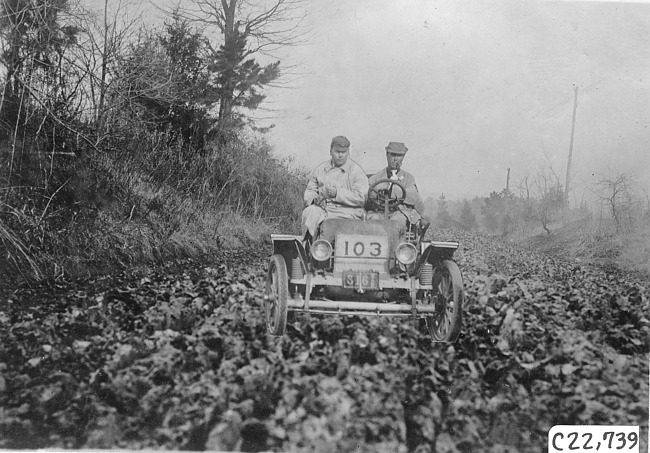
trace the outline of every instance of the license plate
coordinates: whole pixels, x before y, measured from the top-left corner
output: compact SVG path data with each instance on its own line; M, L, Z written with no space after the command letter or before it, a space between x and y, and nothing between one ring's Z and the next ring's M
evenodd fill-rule
M379 289L379 274L375 272L343 272L343 285L345 288L368 289Z

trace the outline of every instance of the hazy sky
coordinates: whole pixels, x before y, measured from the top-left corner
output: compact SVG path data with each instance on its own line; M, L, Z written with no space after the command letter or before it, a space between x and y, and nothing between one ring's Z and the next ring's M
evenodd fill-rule
M650 0L632 2L610 1L480 0L305 0L305 10L312 32L306 44L288 49L280 56L284 65L298 64L303 77L291 79L290 89L271 89L265 106L273 110L260 126L276 125L266 137L280 156L294 156L296 163L309 169L327 158L331 136L346 135L351 141L351 156L369 172L379 171L385 164L384 148L389 141L403 141L409 149L403 167L414 175L423 194L436 197L443 192L450 197L481 195L505 188L508 167L511 171L511 189L527 175L532 179L539 168L550 164L564 183L570 136L575 86L579 87L573 158L572 200L580 201L599 178L624 172L634 174L638 183L650 193ZM139 0L142 4L168 6L177 0ZM158 15L155 7L148 5L147 19Z
M603 174L631 172L650 190L650 3L563 1L356 0L352 2L319 0L307 3L307 12L315 28L307 45L291 48L290 62L299 62L306 75L292 82L292 89L269 91L267 106L275 110L274 117L262 124L276 124L268 137L279 155L293 155L298 164L310 168L327 158L331 136L344 134L351 140L351 156L369 172L380 170L385 164L384 148L389 141L403 141L409 149L403 168L413 173L423 194L437 197L442 191L451 197L487 194L505 187L507 171L511 167L511 188L526 175L534 176L539 167L550 162L564 183L569 144L575 85L579 87L573 159L575 197L579 201L588 187Z

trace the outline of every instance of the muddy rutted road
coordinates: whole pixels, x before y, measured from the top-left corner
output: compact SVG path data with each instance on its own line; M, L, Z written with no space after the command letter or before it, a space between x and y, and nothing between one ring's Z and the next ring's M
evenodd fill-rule
M0 448L101 448L271 451L459 451L546 451L547 431L555 424L641 425L641 451L647 451L648 389L648 352L650 345L649 296L647 282L555 260L503 244L486 236L453 233L436 239L458 239L462 244L455 257L464 275L467 296L463 329L456 345L433 344L413 320L384 318L298 316L297 324L282 338L267 337L262 314L267 254L251 258L235 252L201 265L190 261L143 275L19 291L0 303Z

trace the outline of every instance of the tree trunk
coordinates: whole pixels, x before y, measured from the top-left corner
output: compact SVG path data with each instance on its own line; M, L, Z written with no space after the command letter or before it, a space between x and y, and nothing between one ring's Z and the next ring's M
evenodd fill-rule
M228 127L232 113L232 106L234 94L234 81L232 76L225 79L225 85L220 96L220 103L217 126L217 136L222 140ZM222 0L222 4L224 15L224 25L223 29L224 37L223 49L232 49L236 41L238 32L235 20L235 14L238 0ZM230 64L237 64L234 62L227 62Z
M102 131L103 127L104 112L106 88L108 48L108 25L107 16L108 0L105 0L104 5L104 39L102 57L100 89L100 96L98 109L96 117L97 126L99 131Z

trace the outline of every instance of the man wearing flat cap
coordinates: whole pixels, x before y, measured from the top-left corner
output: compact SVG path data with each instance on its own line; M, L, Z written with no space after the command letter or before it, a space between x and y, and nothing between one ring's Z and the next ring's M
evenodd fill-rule
M402 163L408 149L402 142L390 142L386 148L387 167L369 178L369 186L371 187L379 181L387 179L397 182L405 188L406 192L406 197L403 203L397 206L389 215L389 220L394 220L403 221L407 220L410 224L418 226L422 235L427 229L430 223L427 219L422 217L424 210L424 205L417 188L414 177L409 173L401 169ZM389 196L401 196L401 188L394 186L389 182L383 182L373 189L380 191L384 191ZM383 219L383 214L374 212L369 214L367 218L370 220L379 219Z
M345 136L337 136L332 139L330 150L330 159L318 165L310 174L308 184L304 194L305 209L303 209L301 227L303 239L314 238L319 225L325 218L337 218L360 219L364 216L364 206L368 190L368 179L361 167L349 158L350 141Z

